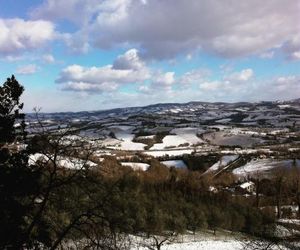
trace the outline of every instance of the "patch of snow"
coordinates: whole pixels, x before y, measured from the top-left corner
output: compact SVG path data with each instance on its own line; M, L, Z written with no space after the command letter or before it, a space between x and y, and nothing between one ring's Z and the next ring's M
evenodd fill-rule
M153 145L150 149L151 150L159 150L164 149L170 147L177 147L182 144L189 144L189 142L183 138L179 136L175 135L168 135L163 138L163 142L161 143L157 143Z
M290 160L278 161L270 159L253 159L245 165L233 170L233 174L240 176L244 176L251 175L255 174L259 172L265 172L275 168L283 166L284 167L291 167L294 161ZM300 160L297 160L297 164L299 167Z
M196 135L199 134L201 134L205 132L204 130L197 128L185 127L187 128L176 128L171 131L171 133L173 133L177 135L185 140L190 144L195 145L193 144L203 143L204 141Z
M150 165L146 163L142 163L130 162L121 162L121 165L124 166L128 166L132 168L134 170L139 170L146 171L149 167Z
M283 105L279 105L277 106L281 109L290 108L292 106L287 104L285 105L281 104Z
M114 132L115 135L117 139L109 139L112 144L110 145L105 144L107 148L122 150L135 151L140 151L145 149L146 144L133 142L132 141L135 135L131 133L134 128L133 126L111 126L110 128L112 132Z
M162 245L161 249L164 250L216 250L240 250L244 249L244 247L242 243L238 241L233 239L225 240L218 240L208 239L206 240L182 242L167 243L163 245ZM145 250L150 248L138 246L136 247L131 248L131 250Z
M72 157L57 156L56 158L56 162L55 162L58 167L61 167L69 169L79 170L83 168L90 167L94 167L98 165L93 162L88 160L84 160ZM30 165L34 165L39 161L43 162L44 163L50 163L55 160L54 159L52 155L48 156L40 153L36 153L29 156L28 163Z
M226 166L230 163L236 160L239 156L237 155L224 155L226 156L222 156L220 160L214 164L208 169L207 169L206 173L207 172L215 171L222 168Z
M250 181L248 182L243 183L239 186L243 189L245 189L253 185L254 185L254 183Z
M155 135L149 135L147 136L139 136L135 139L141 140L139 139L154 139Z
M279 219L278 222L290 224L293 224L300 225L300 220L298 219Z
M225 118L223 119L217 120L216 123L227 123L231 121L231 119L229 118Z
M183 160L170 160L166 161L162 161L160 162L168 167L183 168L187 168L187 167Z
M195 151L192 149L180 149L176 150L161 150L153 151L155 150L147 151L142 152L147 155L149 155L155 157L170 156L180 156L186 154L190 154Z

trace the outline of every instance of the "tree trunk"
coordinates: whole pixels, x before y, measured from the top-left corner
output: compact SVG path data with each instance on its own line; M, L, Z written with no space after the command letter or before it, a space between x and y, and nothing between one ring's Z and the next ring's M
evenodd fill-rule
M258 209L259 206L260 200L259 193L260 185L260 181L258 178L256 181L256 206Z
M279 185L278 187L278 191L276 195L276 199L277 215L277 219L280 219L281 217L281 182L279 182L278 185Z

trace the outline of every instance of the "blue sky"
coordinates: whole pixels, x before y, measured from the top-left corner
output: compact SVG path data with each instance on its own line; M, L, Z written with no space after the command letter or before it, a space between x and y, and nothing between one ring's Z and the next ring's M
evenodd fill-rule
M2 82L13 73L26 89L23 98L25 110L29 112L35 107L41 107L44 112L94 110L169 102L208 101L225 101L230 102L243 101L280 100L299 98L300 86L300 1L290 0L261 1L257 0L244 2L236 0L230 0L230 5L221 0L164 0L40 0L0 0L0 75Z

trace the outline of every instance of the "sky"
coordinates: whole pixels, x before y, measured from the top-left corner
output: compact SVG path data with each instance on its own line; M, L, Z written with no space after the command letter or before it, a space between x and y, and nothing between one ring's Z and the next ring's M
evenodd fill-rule
M220 101L224 102L286 100L300 98L300 0L253 0L249 1L233 0L67 0L0 0L0 79L2 83L13 74L26 89L22 97L26 113L40 107L43 112L97 110L171 102L208 101L213 102Z

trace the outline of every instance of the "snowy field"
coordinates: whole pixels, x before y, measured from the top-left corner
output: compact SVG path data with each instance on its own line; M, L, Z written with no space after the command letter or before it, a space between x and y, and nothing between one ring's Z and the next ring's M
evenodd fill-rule
M130 162L121 162L122 167L123 166L127 166L130 167L134 170L139 170L146 171L149 167L150 165L146 163L142 163Z
M111 139L107 139L104 145L106 144L108 148L122 150L135 151L139 151L144 150L145 146L147 146L146 144L133 142L132 141L135 136L132 132L134 128L135 127L129 126L113 126L109 129L114 133L117 140L112 138Z
M237 155L225 155L227 156L222 156L220 160L214 164L208 169L207 170L205 173L206 173L218 170L226 166L230 163L236 160L239 156Z
M212 132L214 133L210 133L204 134L203 138L207 140L211 143L215 145L226 145L231 146L238 145L244 147L248 147L261 143L262 141L261 139L252 137L251 135L243 134L239 134L224 132Z
M171 131L172 134L176 134L177 135L188 142L188 143L192 145L202 143L204 143L204 141L196 135L199 134L201 134L205 132L206 131L198 128L185 127L187 128L176 128Z
M204 241L194 242L174 243L163 245L160 250L240 250L245 248L243 246L240 242L232 240L231 241L213 240L205 240L207 241L202 240ZM150 248L144 247L133 247L135 248L131 248L131 250L145 250Z
M287 168L292 167L294 161L290 160L278 161L270 159L253 159L245 165L233 170L233 174L242 177L254 175L258 173L265 172L267 172L271 170L279 167L283 167ZM296 161L297 166L300 166L300 159Z
M77 158L60 156L56 156L56 160L55 162L58 167L60 167L70 169L79 170L85 168L95 167L98 165L93 162L88 160L77 159L79 158ZM29 156L28 163L29 165L33 165L38 164L39 161L43 163L44 164L48 164L46 163L52 164L54 160L54 156L51 155L47 156L43 154L37 153Z
M177 147L181 145L188 144L189 146L190 142L180 136L176 135L168 135L163 138L162 143L157 143L153 145L150 149L151 150L159 150L173 147Z
M186 163L185 165L184 161L180 160L170 160L166 161L162 161L160 162L168 167L183 168L187 168Z
M196 135L205 132L201 129L188 127L186 128L176 128L172 130L171 129L171 133L176 135L168 135L163 138L162 143L157 143L153 145L150 149L151 150L159 150L178 147L185 145L185 146L196 145L194 144L204 143L204 141Z
M143 153L147 155L149 155L155 157L160 157L168 155L169 156L181 156L185 154L190 154L195 150L191 149L177 149L175 150L156 150L144 151Z
M220 234L215 236L211 234L205 232L203 233L189 234L181 235L176 238L172 238L171 242L167 241L162 245L161 250L221 250L240 250L245 248L245 241L241 240L241 241L237 240L240 238L238 235ZM145 246L145 244L148 246L153 246L155 242L153 238L143 238L134 236L132 239L132 243L134 244L131 248L131 250L143 250L150 249ZM162 238L156 237L160 240L164 239ZM156 249L155 247L151 249Z
M160 249L165 250L239 250L244 249L243 245L240 242L232 240L231 241L213 240L208 240L206 241L194 242L176 243L164 246Z

